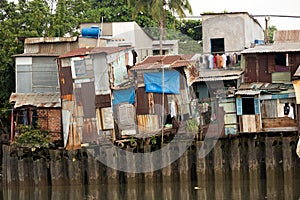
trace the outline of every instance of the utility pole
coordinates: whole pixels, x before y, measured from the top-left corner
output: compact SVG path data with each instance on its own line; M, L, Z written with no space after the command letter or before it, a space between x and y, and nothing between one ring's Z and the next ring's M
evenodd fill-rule
M270 21L270 16L265 16L265 44L269 44L269 33L268 26L269 26L268 23L269 19Z

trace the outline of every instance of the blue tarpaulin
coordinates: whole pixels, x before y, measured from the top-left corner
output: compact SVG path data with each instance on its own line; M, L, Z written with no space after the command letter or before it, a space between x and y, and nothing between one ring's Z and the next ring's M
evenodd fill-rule
M165 71L164 74L164 85L162 82L162 72L154 72L144 73L144 81L146 89L146 92L161 93L163 93L163 84L164 86L164 93L169 94L180 94L180 74L178 71L174 70L170 71Z
M120 90L114 90L113 92L113 96L114 98L112 102L114 106L115 105L122 103L129 103L133 104L135 100L135 92L134 88L128 88L130 89Z

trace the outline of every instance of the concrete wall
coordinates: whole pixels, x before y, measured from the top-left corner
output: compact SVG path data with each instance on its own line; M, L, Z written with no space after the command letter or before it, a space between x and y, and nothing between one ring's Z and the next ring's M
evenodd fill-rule
M205 15L202 16L203 44L203 49L204 53L210 53L211 49L210 39L217 38L224 38L225 51L236 51L238 52L242 50L246 47L250 47L250 42L254 43L254 39L263 39L263 33L261 27L249 17L249 15L241 13L242 14L227 14Z

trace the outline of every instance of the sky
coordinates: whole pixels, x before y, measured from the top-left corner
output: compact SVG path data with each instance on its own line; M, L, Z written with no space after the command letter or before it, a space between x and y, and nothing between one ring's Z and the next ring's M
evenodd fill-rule
M270 17L269 26L275 25L278 30L293 30L297 29L300 30L300 0L282 0L284 1L276 0L189 0L193 10L193 16L200 16L201 13L206 12L215 12L215 13L227 11L228 12L247 12L251 15L274 15L295 16L299 16L299 18L281 17ZM257 19L263 28L265 27L265 17L253 17Z

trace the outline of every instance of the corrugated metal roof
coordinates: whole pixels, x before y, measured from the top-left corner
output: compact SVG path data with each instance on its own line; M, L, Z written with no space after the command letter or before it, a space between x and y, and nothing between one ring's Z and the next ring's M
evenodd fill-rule
M228 80L232 80L240 78L244 71L240 70L210 70L204 69L199 71L199 75L195 82L210 81L215 81Z
M192 65L196 62L192 60L185 59L183 55L160 55L158 56L149 56L147 57L142 61L134 66L131 70L141 70L154 69L169 68L173 68L184 67ZM192 55L191 58L193 57Z
M237 95L245 95L249 96L256 95L260 94L260 90L240 90L234 93Z
M264 53L281 52L300 52L300 42L296 43L280 43L268 45L258 45L252 48L247 49L242 51L241 53L243 54L260 53Z
M296 43L294 42L299 43L300 43L300 30L278 30L274 32L274 43L286 43L291 42Z
M110 54L123 51L127 49L131 49L133 47L84 47L66 53L59 56L59 58L64 58L71 57L82 56L94 54L98 54L103 53Z
M49 108L52 107L52 108L57 107L61 107L60 93L12 93L9 100L10 103L15 103L14 108L16 108L28 105L39 107Z
M264 83L256 82L258 83L254 83L248 84L250 83L243 84L242 83L238 89L238 91L234 94L239 95L254 95L258 94L262 92L270 94L286 93L284 92L290 91L287 93L290 93L291 88L292 90L292 86L291 84L277 83Z
M42 37L38 38L26 38L25 40L25 44L30 44L47 43L52 43L69 42L73 42L77 41L77 38L79 37Z
M60 55L58 54L37 54L29 53L25 53L23 54L17 54L12 56L15 57L57 57Z

